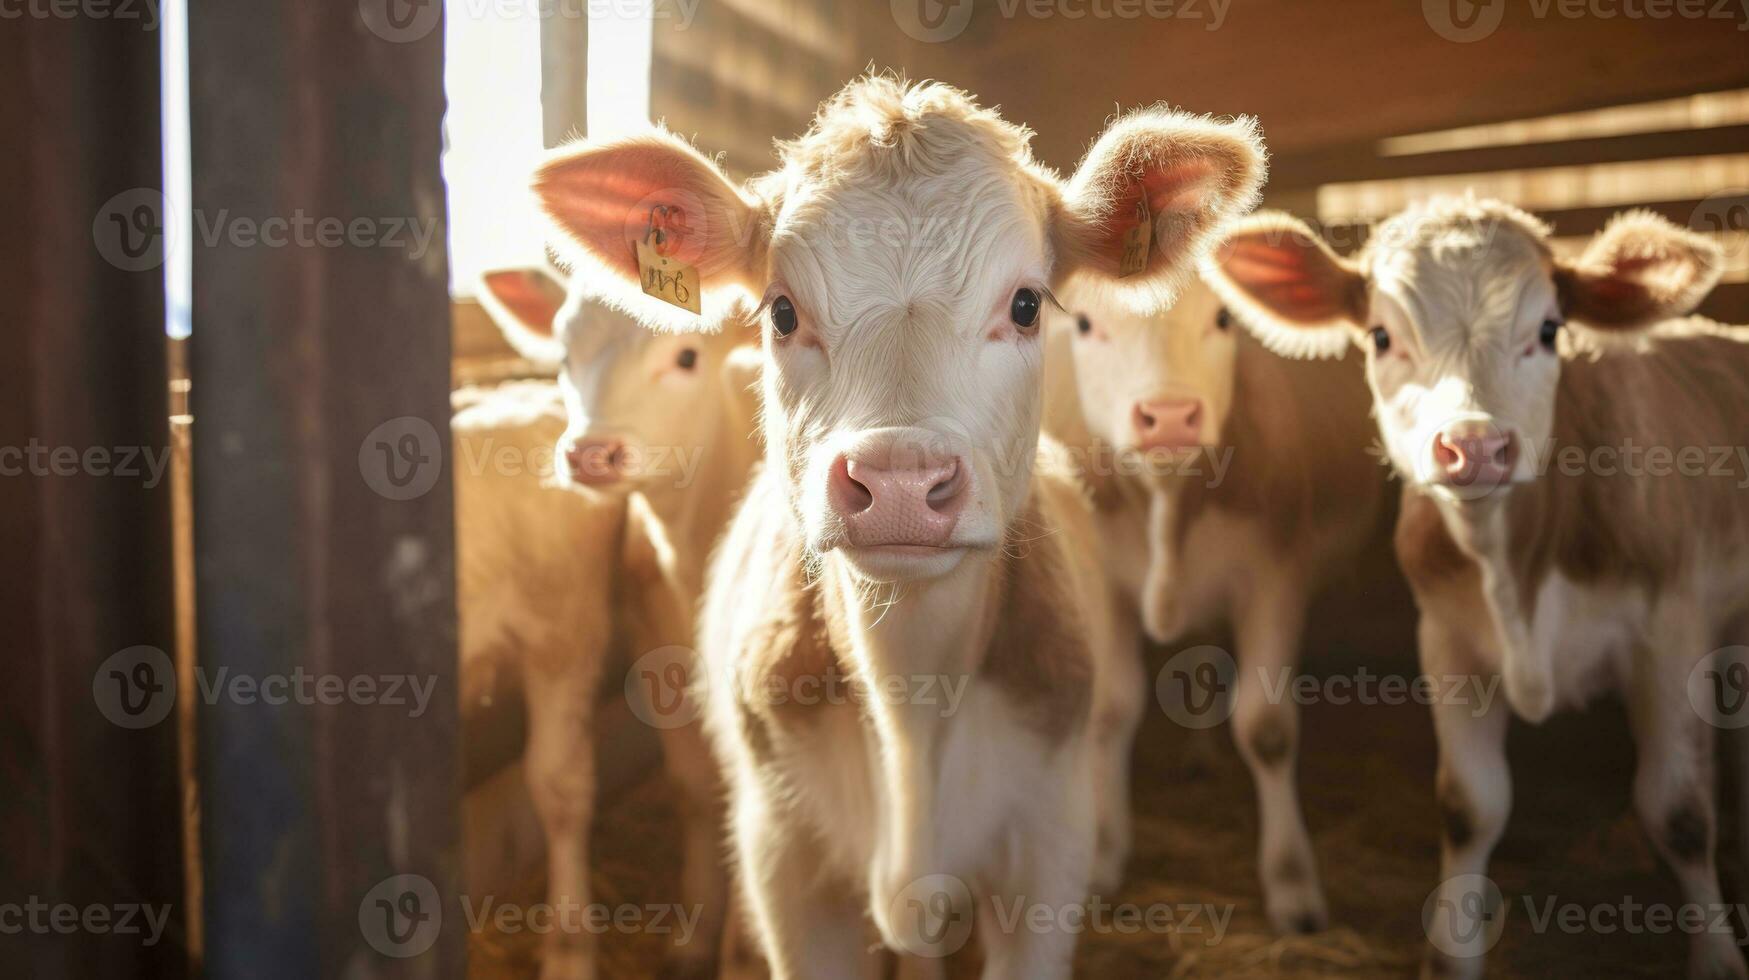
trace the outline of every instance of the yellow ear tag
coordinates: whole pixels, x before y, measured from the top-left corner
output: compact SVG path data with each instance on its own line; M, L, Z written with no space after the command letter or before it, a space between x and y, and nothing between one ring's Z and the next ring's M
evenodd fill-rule
M1136 206L1136 224L1124 233L1123 250L1119 270L1119 278L1131 277L1147 268L1153 235L1153 222L1144 187L1142 195L1138 198Z
M666 206L652 208L645 238L635 243L635 252L643 293L696 314L700 314L700 281L696 267L663 254L660 250L671 241L672 234L667 228L667 223L677 213Z

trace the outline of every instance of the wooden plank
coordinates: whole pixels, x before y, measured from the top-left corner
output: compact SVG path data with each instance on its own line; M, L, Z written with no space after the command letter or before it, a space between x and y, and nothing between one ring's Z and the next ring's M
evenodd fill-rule
M7 224L0 250L0 435L0 610L6 629L6 680L0 684L0 805L0 903L42 902L44 909L0 938L0 976L40 978L179 977L187 973L176 731L168 654L174 642L170 537L171 487L161 468L168 456L161 218L151 189L161 186L158 37L140 18L13 17L0 26L0 127L10 142L0 157L0 210ZM124 934L118 927L124 913L140 925L140 906L169 915L161 934ZM136 646L158 652L123 663L110 658ZM61 906L74 910L80 925L67 931L65 921Z
M1580 164L1597 164L1749 152L1749 124L1478 148L1398 156L1379 156L1373 143L1300 154L1278 154L1271 160L1271 183L1284 188L1306 188L1337 182L1512 171Z
M368 4L200 4L189 10L194 207L216 237L196 244L192 338L198 642L204 673L227 684L201 706L207 974L214 978L462 977L466 929L459 926L459 796L452 493L447 471L450 354L443 188L439 170L443 107L441 6ZM277 683L301 677L308 682L275 705L229 685L232 679ZM427 684L431 699L418 711L410 690ZM254 230L288 238L278 247L255 239ZM337 240L312 221L343 226ZM277 225L303 217L305 232Z
M1169 4L1185 17L1033 16L1025 0L970 4L971 20L958 35L936 42L917 40L898 28L893 15L902 5L856 4L858 53L878 65L903 68L912 78L938 78L968 89L1036 130L1039 157L1057 168L1072 166L1113 109L1165 101L1202 112L1256 114L1274 152L1289 153L1453 127L1546 115L1749 86L1749 58L1744 57L1743 13L1732 7L1733 20L1613 18L1538 16L1533 4L1474 4L1479 11L1500 7L1502 19L1489 35L1469 43L1447 40L1429 19L1440 5L1392 0L1350 0L1339 5L1288 0L1247 0L1232 4L1216 30L1209 2ZM1050 10L1091 9L1091 4L1052 1Z
M1737 194L1725 193L1708 198L1643 202L1627 205L1578 208L1538 211L1537 216L1550 224L1558 237L1573 237L1593 234L1603 229L1616 215L1631 209L1648 210L1678 224L1700 232L1749 231L1749 189ZM1322 226L1321 230L1336 251L1342 254L1351 254L1359 250L1369 236L1371 223L1336 222Z
M1734 324L1749 324L1749 281L1720 284L1702 303L1697 312L1723 323Z

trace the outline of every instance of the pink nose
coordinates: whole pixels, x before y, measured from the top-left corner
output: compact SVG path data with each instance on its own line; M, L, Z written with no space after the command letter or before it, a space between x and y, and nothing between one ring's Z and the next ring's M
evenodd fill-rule
M1435 437L1433 451L1436 473L1442 481L1458 487L1496 487L1508 480L1516 462L1517 446L1515 438L1509 434L1502 434L1488 423L1461 423L1450 427Z
M571 441L564 450L564 456L572 481L583 486L597 486L615 483L626 477L627 455L625 441L614 438L598 438L586 437Z
M958 457L912 460L902 465L884 457L891 453L838 457L831 470L830 504L843 522L852 547L902 546L941 547L948 543L967 496L968 479Z
M1203 408L1200 398L1168 398L1136 403L1132 408L1131 419L1138 449L1174 449L1193 448L1201 445Z

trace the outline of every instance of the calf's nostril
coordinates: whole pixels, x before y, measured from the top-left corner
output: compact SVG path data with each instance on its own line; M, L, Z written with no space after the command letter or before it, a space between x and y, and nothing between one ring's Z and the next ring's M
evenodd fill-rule
M962 470L956 461L949 469L946 475L927 490L926 501L932 510L941 512L953 505L963 486Z

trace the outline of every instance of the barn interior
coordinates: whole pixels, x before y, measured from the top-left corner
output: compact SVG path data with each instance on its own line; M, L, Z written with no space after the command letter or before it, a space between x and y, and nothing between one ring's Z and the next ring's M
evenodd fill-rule
M1720 242L1729 267L1698 312L1729 324L1749 321L1749 8L1679 4L1221 0L891 0L670 0L509 4L364 2L163 9L161 30L91 17L0 23L0 124L18 151L0 155L0 191L18 226L0 239L0 294L19 306L7 324L22 355L0 368L0 445L165 446L174 453L165 481L0 479L0 525L11 561L0 609L15 626L18 682L0 686L0 767L15 786L0 879L23 893L154 896L173 908L173 941L147 948L106 938L0 937L37 976L528 977L539 971L542 938L527 929L448 929L416 960L375 957L361 939L355 894L412 867L451 890L532 906L545 894L545 849L522 764L529 723L515 664L457 665L454 500L446 481L412 499L392 499L360 481L360 436L390 418L448 419L451 392L544 375L506 341L475 294L481 272L545 257L524 176L543 151L579 136L615 136L659 120L745 179L772 165L772 140L802 133L820 101L869 69L952 83L1032 129L1037 158L1066 173L1115 112L1156 103L1259 120L1271 154L1264 204L1312 220L1345 255L1362 248L1372 223L1431 193L1470 191L1515 202L1553 225L1557 251L1573 253L1620 211L1643 207ZM1179 928L1085 935L1074 974L1117 977L1403 977L1419 968L1440 847L1433 730L1424 705L1315 703L1304 708L1299 784L1332 909L1328 931L1277 937L1262 913L1252 785L1225 728L1191 732L1160 709L1146 712L1133 763L1137 846L1117 902L1172 910ZM1488 964L1493 977L1672 977L1685 961L1683 937L1640 930L1532 928L1529 907L1677 904L1678 889L1646 841L1630 802L1634 753L1621 706L1608 701L1511 734L1515 808L1490 873L1515 906ZM647 905L677 901L678 833L657 730L640 721L624 675L637 650L618 649L601 687L592 883L601 901ZM143 643L171 651L185 693L202 665L257 673L419 671L445 692L417 719L348 707L298 713L180 695L171 719L141 732L92 720L92 678L116 651ZM1368 559L1338 570L1310 618L1303 668L1320 679L1416 675L1415 610L1381 526ZM277 250L204 233L199 220L226 208L237 214L404 215L446 231L423 255L359 245ZM158 189L158 260L117 259L92 248L93 224L127 188ZM634 931L600 941L602 977L657 976L665 939ZM1722 819L1726 900L1749 901L1749 855ZM1150 679L1179 649L1233 642L1221 632L1147 649ZM953 976L976 975L974 949L949 962ZM1217 935L1190 907L1231 915Z

